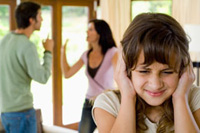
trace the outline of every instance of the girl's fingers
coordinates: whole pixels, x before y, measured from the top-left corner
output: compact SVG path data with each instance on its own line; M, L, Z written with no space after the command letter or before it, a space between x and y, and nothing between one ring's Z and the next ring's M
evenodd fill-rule
M119 49L118 54L118 59L115 72L115 78L116 80L120 78L120 76L123 76L124 71L125 73L125 67L126 69L124 61L122 57L122 53L121 49Z

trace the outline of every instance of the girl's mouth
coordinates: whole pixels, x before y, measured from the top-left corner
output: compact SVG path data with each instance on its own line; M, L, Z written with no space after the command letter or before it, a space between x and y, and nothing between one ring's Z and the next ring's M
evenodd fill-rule
M165 91L165 90L160 91L156 92L152 92L147 90L146 91L150 96L157 97L161 96Z

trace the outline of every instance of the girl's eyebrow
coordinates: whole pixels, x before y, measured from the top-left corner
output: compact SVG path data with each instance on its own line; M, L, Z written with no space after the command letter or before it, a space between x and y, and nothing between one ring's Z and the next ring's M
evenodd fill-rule
M144 64L139 64L141 65L137 65L136 68L137 69L149 69L147 68L149 67Z
M163 69L163 71L168 70L174 70L171 68L165 68L167 69Z
M148 67L150 66L146 66L145 64L141 64L137 66L136 65L136 69L145 69L150 70L152 69ZM172 68L169 67L162 69L162 71L169 70L175 70Z

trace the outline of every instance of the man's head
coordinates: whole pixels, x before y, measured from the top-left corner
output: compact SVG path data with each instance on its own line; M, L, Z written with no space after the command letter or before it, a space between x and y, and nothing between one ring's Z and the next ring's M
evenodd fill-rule
M28 27L29 25L30 27L31 22L34 21L37 25L36 25L35 29L38 30L40 29L40 24L42 20L41 15L41 6L39 4L31 2L22 2L24 3L20 3L20 5L16 8L15 15L17 26L20 29L24 29ZM38 21L39 18L39 24L36 23L38 22Z

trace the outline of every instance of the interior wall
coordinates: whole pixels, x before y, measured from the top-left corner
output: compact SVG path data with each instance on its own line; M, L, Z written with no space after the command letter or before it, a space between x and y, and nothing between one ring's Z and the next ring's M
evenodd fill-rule
M200 39L198 35L200 34L200 0L173 0L172 11L172 16L182 25L185 30L187 35L188 35L189 41L189 48L190 54L192 61L200 61L200 44L199 46Z
M172 16L180 23L184 26L186 24L200 24L200 0L173 0L172 11Z
M124 33L129 24L130 24L131 20L131 0L100 0L101 14L101 18L108 22L111 28L114 38L116 42L116 45L119 46L122 39Z

